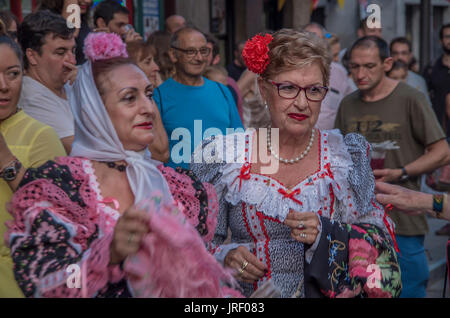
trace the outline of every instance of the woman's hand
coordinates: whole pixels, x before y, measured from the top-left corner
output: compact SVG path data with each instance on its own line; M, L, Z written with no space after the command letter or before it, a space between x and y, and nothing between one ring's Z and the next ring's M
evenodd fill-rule
M74 64L66 62L64 62L64 66L71 71L66 75L64 79L64 83L65 83L69 82L71 86L75 81L77 76L78 70L77 66Z
M4 155L9 153L10 151L8 147L7 148L6 140L4 138L2 133L0 131L0 155Z
M313 212L295 212L291 210L283 223L291 228L291 234L292 238L300 242L312 245L315 241L319 232L319 227L320 223L317 214Z
M230 251L226 256L223 264L227 267L234 269L236 273L235 277L239 280L249 283L253 283L257 281L263 277L267 271L267 267L261 262L257 259L255 255L250 252L247 248L243 246L239 246L239 247Z
M375 189L376 195L376 200L383 205L390 204L403 211L410 215L416 215L421 214L432 208L432 195L419 192L415 191L399 186L377 181Z
M5 139L1 132L0 133L0 169L2 169L2 168L13 160L14 160L14 156L9 149Z
M149 223L149 215L145 211L136 209L134 206L125 211L119 219L114 230L114 236L110 246L110 264L117 264L123 261L128 256L134 254L139 250L142 238L149 232L148 221Z
M129 30L128 30L126 34L124 36L124 42L128 44L129 43L137 41L139 41L143 40L142 36L133 29Z

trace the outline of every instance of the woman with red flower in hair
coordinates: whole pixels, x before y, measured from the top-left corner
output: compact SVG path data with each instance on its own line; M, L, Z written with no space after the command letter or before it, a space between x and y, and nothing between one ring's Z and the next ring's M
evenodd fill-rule
M393 224L380 204L376 202L374 192L375 183L370 164L370 146L362 136L354 134L342 136L338 130L321 131L315 128L321 104L328 90L331 57L328 52L326 42L310 33L283 29L272 34L258 35L246 43L243 54L248 69L258 75L258 86L263 100L269 109L271 125L266 129L252 130L203 141L193 154L191 168L201 180L215 184L220 204L216 231L209 249L218 260L233 270L247 297L270 279L280 291L282 297L398 297L401 289L400 272L394 248ZM231 233L231 242L225 243L229 229ZM211 160L200 159L208 153Z

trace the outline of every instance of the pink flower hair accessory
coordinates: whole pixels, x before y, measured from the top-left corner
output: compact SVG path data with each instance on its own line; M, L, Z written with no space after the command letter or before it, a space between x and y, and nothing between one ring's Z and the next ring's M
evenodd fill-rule
M102 32L94 33L94 32L89 34L85 40L84 47L84 51L86 58L93 62L96 61L109 59L119 57L128 58L127 50L126 49L126 44L122 40L118 34L112 33L108 33Z
M272 35L268 34L263 36L259 34L247 41L243 50L242 54L246 65L249 70L257 74L261 75L265 70L270 61L268 53L269 51L268 45L273 39Z

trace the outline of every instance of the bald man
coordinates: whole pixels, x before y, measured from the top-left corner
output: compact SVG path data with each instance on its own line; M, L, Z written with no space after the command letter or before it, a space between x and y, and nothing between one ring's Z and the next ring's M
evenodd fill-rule
M174 77L167 80L154 90L154 97L160 112L164 126L169 137L170 159L168 165L173 168L179 167L188 168L192 153L196 146L205 138L212 135L227 134L227 128L243 128L234 99L228 87L222 84L209 80L202 76L206 66L211 50L207 45L207 41L203 33L194 28L187 27L177 31L172 37L169 55L176 69Z
M186 26L186 22L185 18L179 15L170 15L166 20L166 30L171 34L172 34Z

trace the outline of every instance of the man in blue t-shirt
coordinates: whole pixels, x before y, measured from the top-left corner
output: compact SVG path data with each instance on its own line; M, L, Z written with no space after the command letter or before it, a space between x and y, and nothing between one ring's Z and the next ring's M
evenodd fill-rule
M206 46L207 42L203 34L194 28L186 27L176 32L172 37L169 55L176 68L176 75L166 81L155 90L154 98L160 111L163 123L169 138L170 159L167 165L173 167L181 166L188 169L192 152L202 140L213 135L232 133L237 129L244 130L233 98L228 88L222 84L206 79L202 75L207 63L207 58L211 50Z

